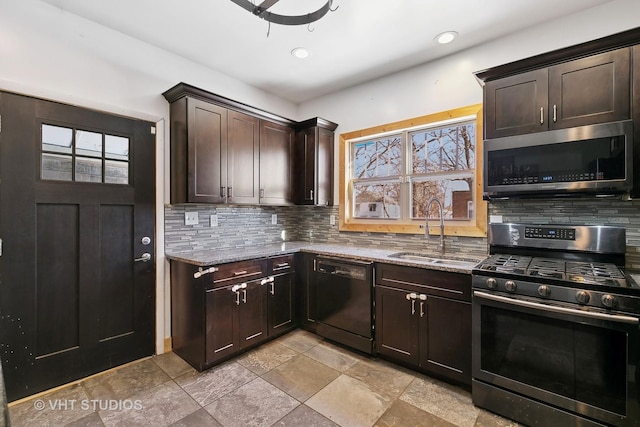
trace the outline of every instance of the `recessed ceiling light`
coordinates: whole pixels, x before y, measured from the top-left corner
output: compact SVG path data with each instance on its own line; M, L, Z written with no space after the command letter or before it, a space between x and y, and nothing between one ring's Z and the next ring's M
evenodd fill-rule
M449 31L441 33L440 34L436 36L434 40L439 43L442 44L446 44L452 42L458 35L458 33L454 31Z
M306 58L310 55L309 51L305 48L301 47L296 47L291 51L291 55L297 58L302 59Z

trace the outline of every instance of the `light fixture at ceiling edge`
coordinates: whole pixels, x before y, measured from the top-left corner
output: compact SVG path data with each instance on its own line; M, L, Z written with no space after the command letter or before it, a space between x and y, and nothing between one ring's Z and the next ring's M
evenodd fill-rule
M337 9L331 9L333 0L328 0L322 7L315 11L304 15L285 15L277 14L267 11L280 0L263 0L258 6L248 0L231 0L231 1L263 19L271 23L286 25L304 25L309 24L318 20L324 16L330 11L335 11Z

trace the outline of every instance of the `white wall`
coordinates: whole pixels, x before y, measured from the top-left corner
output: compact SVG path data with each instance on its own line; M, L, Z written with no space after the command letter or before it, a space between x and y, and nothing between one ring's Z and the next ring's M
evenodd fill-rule
M65 12L37 0L0 0L0 90L7 90L158 122L157 180L158 194L157 234L156 239L158 258L157 350L162 353L164 336L170 336L168 302L168 281L163 251L163 205L168 202L168 162L169 108L161 93L181 81L295 120L316 116L324 117L339 124L338 132L345 132L481 102L483 92L471 72L640 26L640 2L636 0L617 0L590 11L523 31L511 37L501 39L419 67L311 101L298 106L183 58Z

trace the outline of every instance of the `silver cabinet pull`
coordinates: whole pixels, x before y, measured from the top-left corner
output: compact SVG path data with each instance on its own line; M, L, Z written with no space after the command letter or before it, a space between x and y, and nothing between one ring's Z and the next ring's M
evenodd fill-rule
M235 277L236 276L247 274L247 271L245 270L243 271L238 271L233 273Z
M312 190L310 190L310 199L313 200L314 196L314 191Z
M194 273L194 278L197 279L204 275L218 271L218 268L214 267L209 267L211 268L204 269L201 267L199 267L199 271Z
M221 187L220 196L224 198L225 196L226 198L226 187L223 186Z
M288 267L289 265L289 263L285 263L287 262L283 263L279 263L275 265L277 266L275 267L280 268Z
M415 302L418 297L416 293L410 293L406 295L406 299L409 300L411 300L411 314L414 315L416 310L415 309Z
M554 103L553 108L553 121L554 123L557 122L557 107Z
M241 289L243 293L243 303L247 304L247 283L242 283L240 286Z
M136 258L135 257L134 262L148 262L151 258L151 254L149 253L143 253L140 258Z
M425 313L424 309L425 301L427 300L427 296L424 294L420 294L419 297L420 301L421 299L420 306L420 317L423 317Z
M275 285L274 281L271 281L270 286L270 293L273 297L275 294Z
M260 189L259 192L259 196L260 198L264 198L265 197L264 194L265 196L265 191L264 189Z
M540 107L540 124L544 124L544 107Z
M230 198L234 197L232 195L232 187L228 187L228 197Z
M239 307L240 303L240 293L241 285L234 285L230 290L236 294L236 300L235 302Z

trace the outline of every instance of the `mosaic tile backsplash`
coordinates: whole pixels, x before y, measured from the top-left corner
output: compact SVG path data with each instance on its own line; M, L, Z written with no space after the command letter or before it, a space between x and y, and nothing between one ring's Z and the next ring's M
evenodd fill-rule
M174 252L205 249L239 248L281 242L283 238L287 241L308 241L353 246L369 246L377 248L417 251L438 254L438 238L434 237L427 241L423 235L346 232L340 232L337 225L338 207L293 206L279 207L255 206L190 205L174 205L165 207L165 243L167 250ZM629 201L617 199L565 199L537 200L512 200L492 202L489 207L489 215L501 215L504 222L610 225L625 226L627 231L627 267L640 270L640 200ZM487 253L487 239L447 236L445 240L445 253L473 257L484 257ZM184 211L196 211L200 217L198 225L184 225ZM210 227L210 215L217 215L218 227ZM335 215L336 225L330 225L330 215ZM272 215L277 215L277 224L272 224Z

